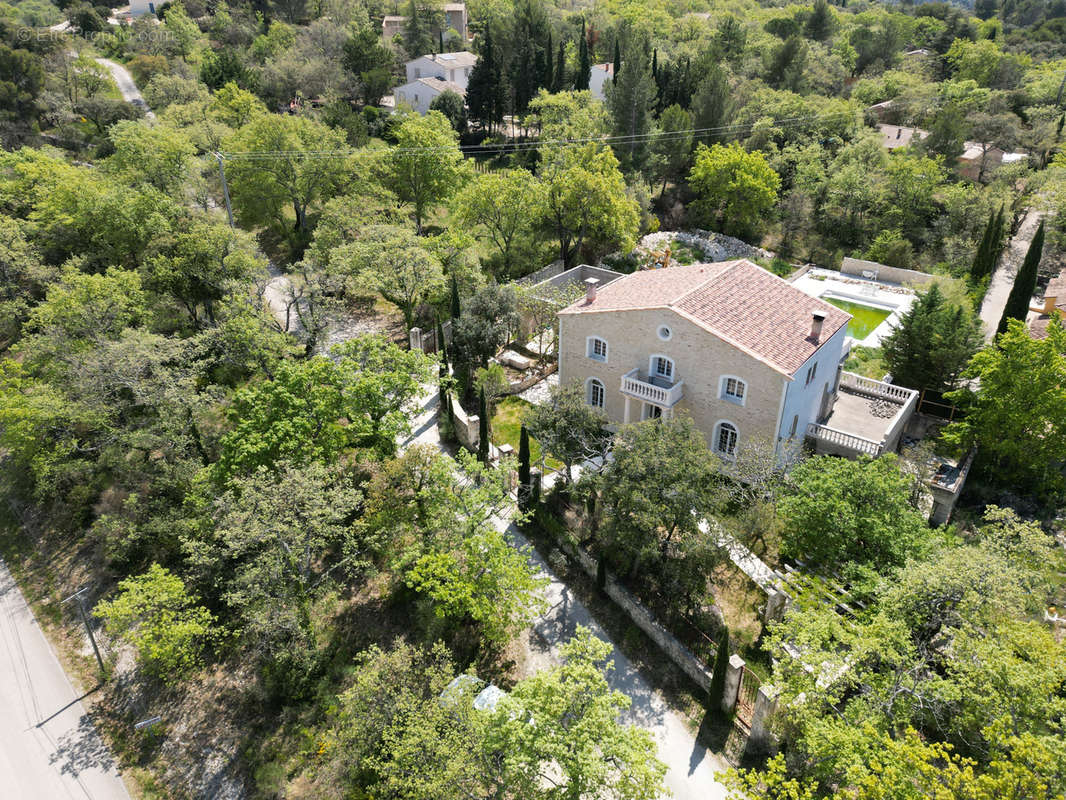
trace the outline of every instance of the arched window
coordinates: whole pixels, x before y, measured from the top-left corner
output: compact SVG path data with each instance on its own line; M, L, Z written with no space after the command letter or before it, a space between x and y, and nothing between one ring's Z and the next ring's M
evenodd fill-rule
M714 449L718 454L729 457L735 456L738 436L738 430L731 422L721 421L716 427L714 441Z
M746 391L746 382L741 379L734 376L723 376L721 386L721 398L740 405L745 405Z
M592 378L587 381L587 401L590 406L599 408L603 408L605 403L605 386L600 380Z
M591 359L607 363L608 358L608 346L606 340L595 336L591 336L587 338L587 357Z

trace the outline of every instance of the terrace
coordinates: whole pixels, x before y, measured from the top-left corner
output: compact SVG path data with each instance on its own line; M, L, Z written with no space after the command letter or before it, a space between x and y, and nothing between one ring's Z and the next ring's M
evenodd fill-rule
M842 372L837 392L828 415L821 423L810 423L806 435L814 444L817 452L852 457L862 454L876 456L896 450L907 422L913 414L917 405L918 391L874 380L849 372Z

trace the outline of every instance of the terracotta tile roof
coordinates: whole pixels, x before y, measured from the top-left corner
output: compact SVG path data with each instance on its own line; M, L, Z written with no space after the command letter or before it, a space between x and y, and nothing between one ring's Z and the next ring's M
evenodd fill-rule
M820 299L810 296L746 259L635 272L599 289L596 300L590 304L583 299L562 310L560 314L592 313L665 307L685 316L706 330L790 377L830 338L849 321L851 315ZM814 311L825 314L821 337L816 342L808 338Z

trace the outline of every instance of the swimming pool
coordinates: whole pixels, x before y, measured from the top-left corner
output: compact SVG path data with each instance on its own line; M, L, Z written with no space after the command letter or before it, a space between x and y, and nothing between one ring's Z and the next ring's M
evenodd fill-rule
M822 295L824 300L852 315L847 328L847 335L860 342L868 336L893 313L892 309L876 307L834 297Z

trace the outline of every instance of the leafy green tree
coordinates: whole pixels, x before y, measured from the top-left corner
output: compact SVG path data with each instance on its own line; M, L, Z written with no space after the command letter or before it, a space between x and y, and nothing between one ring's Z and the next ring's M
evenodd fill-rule
M479 174L460 193L454 201L458 216L462 223L469 227L482 226L499 252L500 262L499 277L504 278L516 274L516 257L532 238L537 220L543 209L543 186L525 169Z
M391 49L383 44L380 32L369 25L355 27L344 46L344 67L358 78L362 86L363 101L366 106L375 106L388 89L396 59Z
M1066 331L1053 321L1045 339L1032 339L1021 321L1009 319L1007 330L998 336L995 347L986 347L974 356L961 376L967 384L947 396L966 410L966 416L949 424L942 433L945 442L964 451L977 445L978 451L976 466L992 484L1047 498L1056 497L1065 484L1060 465L1066 461L1066 367Z
M601 497L603 516L597 547L619 571L631 576L654 575L664 593L681 598L689 605L706 592L706 576L721 557L720 549L702 523L719 504L715 484L718 473L717 458L710 452L702 435L688 417L683 416L624 427L615 438L611 460L603 470Z
M511 337L519 322L516 293L513 287L491 284L482 288L468 301L461 317L453 321L452 340L453 361L468 368L487 366L489 361Z
M559 257L567 268L572 266L583 247L594 246L603 253L617 249L629 251L639 226L639 210L636 202L627 195L625 182L611 149L573 151L571 156L557 160L541 173L544 186L546 224L558 242Z
M213 470L221 482L286 460L299 467L312 462L332 463L341 451L353 447L365 447L386 455L395 452L397 437L409 434L410 404L422 394L421 386L431 378L431 360L425 354L402 350L381 337L369 336L349 340L337 349L337 362L321 357L279 364L271 379L237 390L227 414L232 427L220 439L220 457Z
M1018 320L1025 323L1036 286L1043 249L1045 234L1044 220L1042 219L1027 251L1022 264L1019 269L1006 302L997 330L997 334L1002 334L1006 331L1010 320Z
M227 152L232 153L226 164L226 173L233 199L235 213L242 222L251 225L269 225L285 236L295 251L300 254L310 238L314 212L347 185L351 169L344 159L306 157L309 151L340 151L348 148L344 134L305 116L285 115L255 116L237 132L227 144Z
M465 103L463 97L453 90L446 90L432 100L430 110L439 111L448 119L453 129L460 135L465 134L467 127L467 117Z
M921 293L913 305L900 319L896 327L882 342L883 356L895 383L917 389L929 389L939 392L950 390L957 385L959 376L971 358L984 343L980 319L967 308L948 302L935 282L929 289Z
M57 276L55 269L44 264L33 246L26 238L24 223L6 216L0 216L0 350L4 349L18 337L33 305L43 297L47 286L55 281Z
M659 119L659 136L652 141L652 167L656 177L662 179L661 197L670 181L677 183L681 181L689 169L693 144L693 119L691 114L676 104L670 106L663 111Z
M314 668L317 647L314 602L339 581L355 579L371 566L375 544L352 521L362 498L351 476L324 464L312 462L300 466L280 461L269 470L263 466L248 476L237 479L215 502L213 511L214 529L207 538L187 543L193 559L233 617L235 628L263 662L276 689L284 695L298 689Z
M174 685L202 663L202 653L217 637L214 616L191 595L182 579L158 564L152 564L146 573L119 581L119 593L115 598L100 602L93 612L102 619L109 635L127 642L136 650L138 664L144 672L168 685Z
M720 226L726 232L750 233L774 206L780 186L780 178L760 152L747 153L740 145L734 143L727 146L715 144L709 148L703 145L697 148L695 163L689 176L689 184L697 195L695 210L704 220Z
M573 639L560 647L563 665L540 671L518 683L509 695L501 699L488 724L485 745L502 754L502 781L518 798L542 798L544 784L549 781L560 790L557 796L585 800L604 797L613 800L650 800L663 795L666 767L656 756L656 745L649 731L620 722L619 716L629 707L630 698L609 688L611 645L594 637L588 629L579 626Z
M909 505L910 479L900 468L896 457L890 454L874 459L862 456L857 462L820 455L801 462L789 473L790 486L779 500L779 510L785 522L782 545L783 552L806 562L828 566L854 562L868 564L879 570L897 565L920 550L931 536L922 516Z
M419 307L442 293L445 286L444 272L439 260L426 249L426 241L406 230L395 226L376 225L367 227L357 241L334 250L330 257L333 262L353 275L358 287L377 293L402 311L407 329L414 327Z
M180 230L165 232L154 240L141 270L146 289L173 297L185 309L196 326L216 323L216 308L230 289L243 285L266 274L265 263L258 254L252 236L199 218L190 218Z
M439 112L433 110L423 117L415 115L404 120L395 130L396 146L387 153L383 166L385 183L401 201L413 205L417 233L421 234L426 212L433 206L446 200L460 188L467 175L467 170L458 145L456 134L447 118Z
M543 451L563 464L566 485L571 486L574 481L573 468L588 460L604 458L609 450L610 437L604 429L607 419L601 410L587 404L583 388L578 382L563 386L552 387L550 401L533 407L524 418L530 433L541 445Z

